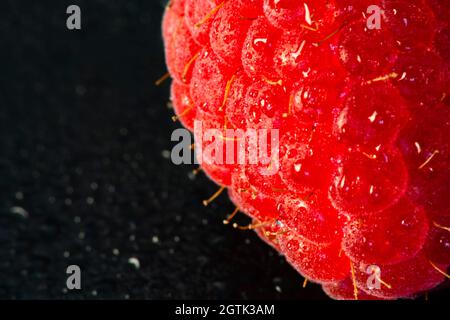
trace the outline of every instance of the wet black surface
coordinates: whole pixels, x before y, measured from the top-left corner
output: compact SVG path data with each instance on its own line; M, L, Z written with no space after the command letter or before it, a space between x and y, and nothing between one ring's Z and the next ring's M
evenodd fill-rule
M160 33L160 21L164 6L158 1L2 1L0 8L1 69L0 88L0 298L142 298L159 299L182 298L225 298L326 299L318 286L301 287L303 280L284 260L252 233L237 232L222 225L222 218L234 209L224 195L209 208L202 207L201 201L216 191L217 187L202 175L193 180L187 176L194 167L173 165L163 156L164 150L171 150L170 133L180 125L171 123L172 112L166 106L168 98L168 83L158 88L152 83L165 72ZM66 268L72 264L80 265L82 272L82 291L76 292L65 290ZM79 4L82 10L82 31L66 30L66 7L71 4ZM138 269L129 262L129 258L137 258L140 264Z

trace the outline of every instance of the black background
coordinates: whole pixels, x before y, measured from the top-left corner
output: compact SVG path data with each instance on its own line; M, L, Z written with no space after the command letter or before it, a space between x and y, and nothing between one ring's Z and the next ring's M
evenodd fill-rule
M195 166L174 166L163 154L173 146L170 137L172 131L180 126L171 122L172 111L167 108L170 81L157 88L153 82L166 72L162 44L160 25L164 4L162 0L18 1L1 1L0 8L0 265L0 299L80 299L328 299L319 286L311 284L302 290L303 278L252 232L239 232L222 225L222 219L234 209L224 194L207 209L201 203L217 190L216 186L201 174L194 179L189 174ZM67 265L78 264L82 270L82 290L66 292L65 287ZM71 4L80 5L82 12L82 31L69 31L66 27L66 8ZM131 256L139 259L140 269L129 263ZM26 210L26 217L17 214L17 207Z
M203 208L202 201L216 191L217 187L200 173L194 180L188 177L194 166L175 166L163 156L163 151L171 149L170 133L181 125L171 122L172 111L168 109L169 83L157 88L153 82L166 72L162 44L160 25L164 7L163 0L45 1L15 1L0 1L0 62L0 299L25 298L203 299L282 298L327 299L318 285L310 285L305 289L301 288L303 280L276 252L265 244L252 232L239 232L222 225L222 219L234 209L225 194L208 208ZM82 291L65 291L67 265L78 264L82 270ZM69 31L66 27L66 8L71 4L80 5L82 12L82 31ZM139 270L128 262L129 257L136 257L141 264ZM15 206L24 209L29 215L25 218L15 213Z

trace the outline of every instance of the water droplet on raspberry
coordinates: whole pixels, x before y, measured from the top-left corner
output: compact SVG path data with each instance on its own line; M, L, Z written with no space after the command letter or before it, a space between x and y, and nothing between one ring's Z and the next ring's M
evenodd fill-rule
M254 129L273 128L277 128L276 123L279 123L282 115L288 108L289 98L284 92L283 88L278 85L269 84L265 81L261 80L252 83L248 85L243 101L236 101L243 93L237 86L230 95L230 101L235 101L235 106L227 109L227 116L230 121L239 128L243 126ZM235 84L238 86L242 84L242 82Z

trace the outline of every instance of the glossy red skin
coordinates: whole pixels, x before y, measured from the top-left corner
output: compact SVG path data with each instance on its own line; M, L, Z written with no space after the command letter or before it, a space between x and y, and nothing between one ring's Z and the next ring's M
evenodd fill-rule
M447 200L450 181L449 137L450 133L450 75L449 8L445 1L426 0L358 1L342 0L314 1L310 5L294 0L173 0L164 15L163 32L168 68L173 79L172 100L182 123L192 131L194 120L202 121L204 128L280 129L280 168L275 176L262 176L258 165L228 165L205 163L202 168L213 181L229 189L230 198L238 208L263 226L255 230L260 237L284 255L294 268L310 280L321 284L328 295L335 299L393 299L414 297L441 284L450 265L450 213ZM368 30L363 14L371 4L378 4L384 11L381 30ZM368 289L366 268L370 265L380 266L381 289Z

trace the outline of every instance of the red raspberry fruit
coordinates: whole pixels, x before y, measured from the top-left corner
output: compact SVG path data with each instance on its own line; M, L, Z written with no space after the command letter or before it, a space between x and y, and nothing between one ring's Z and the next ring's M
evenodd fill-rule
M254 224L248 227L285 256L295 269L310 280L321 284L328 295L336 299L392 299L414 297L445 282L450 264L450 213L447 200L450 181L450 114L449 7L446 1L427 0L358 1L340 0L314 1L280 0L171 0L164 17L163 32L168 68L172 79L172 101L179 120L192 131L195 121L201 121L203 130L216 129L224 141L230 141L227 129L279 130L279 156L274 175L264 175L261 171L274 163L214 162L218 153L227 158L229 150L222 146L203 158L202 168L210 178L228 190L231 199L239 210L254 218ZM373 5L380 7L381 28L369 28L367 8ZM195 132L196 144L206 150L210 141ZM239 143L234 137L230 145L236 148ZM244 147L244 154L250 154L250 148Z

